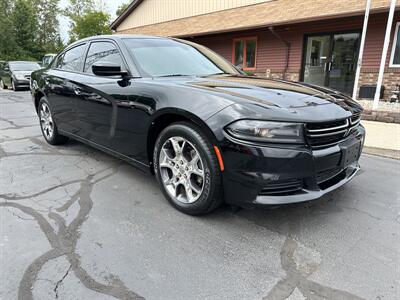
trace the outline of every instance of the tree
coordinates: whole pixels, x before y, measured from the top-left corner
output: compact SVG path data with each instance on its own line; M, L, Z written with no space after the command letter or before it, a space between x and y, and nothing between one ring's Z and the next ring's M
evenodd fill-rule
M42 54L43 55L50 52L57 52L58 48L58 44L60 36L59 31L59 26L58 15L60 11L58 7L59 7L59 0L34 0L35 4L37 18L39 26L38 29L38 42L40 46Z
M80 39L91 36L95 35L106 34L111 34L111 30L109 26L110 20L110 15L104 12L100 11L91 11L86 13L81 17L75 19L75 23L73 27L70 32L73 39Z
M116 13L117 17L121 15L128 7L130 3L123 3L125 4L121 4L116 11Z
M4 16L0 17L0 60L9 60L18 58L20 50L15 41L15 37L13 33L13 24L11 16L13 11L13 6L11 5L9 0L0 0L0 10Z
M82 17L85 13L89 12L94 10L94 1L92 0L70 0L68 5L64 10L64 15L70 18L72 22L75 22L75 19Z
M0 18L0 60L40 60L46 52L59 52L64 46L60 37L58 17L59 12L58 5L60 0L16 0L12 1L6 0L0 0L0 11L2 14Z
M35 10L31 4L26 0L16 0L14 8L12 14L13 33L15 38L16 45L22 51L21 55L26 57L28 59L38 59L38 48L36 42L36 34L38 26L38 22L36 16Z
M70 43L71 43L78 39L77 35L74 32L78 21L82 19L84 15L94 10L94 0L70 0L68 6L64 9L63 14L70 19L69 42Z

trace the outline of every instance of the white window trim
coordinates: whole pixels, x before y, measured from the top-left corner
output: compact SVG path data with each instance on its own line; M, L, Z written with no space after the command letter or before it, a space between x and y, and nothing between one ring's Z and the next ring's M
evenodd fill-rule
M400 64L393 64L393 61L396 48L397 38L400 22L397 22L395 32L393 38L391 54L389 65L389 67L394 68L400 68Z

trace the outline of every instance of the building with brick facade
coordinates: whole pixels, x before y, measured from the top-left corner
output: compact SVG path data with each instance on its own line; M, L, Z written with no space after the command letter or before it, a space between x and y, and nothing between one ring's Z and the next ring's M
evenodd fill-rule
M113 22L112 29L117 33L146 34L184 38L204 45L212 49L245 71L268 77L302 81L332 88L351 95L353 90L365 13L365 0L359 0L139 0L134 0L122 15ZM358 85L357 98L373 97L373 88L377 81L389 12L390 0L372 0ZM383 99L389 99L400 80L400 33L398 29L400 22L400 6L396 4L383 80Z

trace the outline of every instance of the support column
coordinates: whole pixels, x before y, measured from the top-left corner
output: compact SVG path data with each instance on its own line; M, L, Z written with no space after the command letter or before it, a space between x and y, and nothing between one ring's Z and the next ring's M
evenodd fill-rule
M378 78L377 84L376 91L373 104L373 109L377 109L378 107L383 79L386 62L387 53L390 40L390 36L393 20L394 13L397 0L391 0L391 3L388 18L385 37L382 54L381 61Z
M364 52L365 40L368 24L370 7L371 5L371 0L366 0L365 16L364 19L362 34L359 53L355 78L353 90L353 94L352 98L356 101L359 82L360 73L362 64L363 52Z

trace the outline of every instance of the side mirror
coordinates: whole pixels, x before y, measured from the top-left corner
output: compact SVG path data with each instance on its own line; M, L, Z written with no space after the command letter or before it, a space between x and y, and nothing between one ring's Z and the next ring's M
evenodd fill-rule
M123 71L121 70L121 66L114 63L108 62L99 62L92 65L92 73L98 76L119 76L124 77L128 75L128 71Z
M6 72L10 71L9 67L5 67L4 70Z

